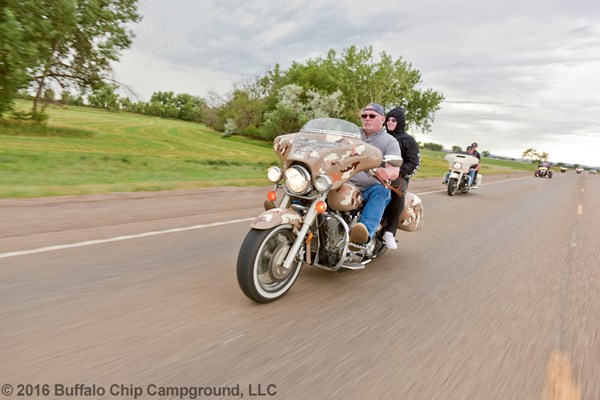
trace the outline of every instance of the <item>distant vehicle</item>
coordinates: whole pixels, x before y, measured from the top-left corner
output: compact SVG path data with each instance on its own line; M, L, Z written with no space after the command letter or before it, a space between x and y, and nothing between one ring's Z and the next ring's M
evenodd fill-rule
M561 173L565 173L567 170L567 168L565 167L560 167L560 169Z
M576 172L579 174L583 172L583 168L576 168Z
M553 174L548 163L543 162L539 165L538 169L534 172L535 177L545 177L552 178Z
M588 172L591 174L597 174L597 170L596 169L592 169Z

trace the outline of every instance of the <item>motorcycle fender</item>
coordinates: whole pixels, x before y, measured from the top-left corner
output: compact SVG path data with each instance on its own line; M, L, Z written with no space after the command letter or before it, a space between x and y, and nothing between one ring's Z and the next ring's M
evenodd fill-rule
M461 173L457 171L452 171L450 175L450 178L455 178L459 180L460 182Z
M252 228L262 230L270 229L276 226L287 224L291 224L295 226L299 229L302 225L302 217L296 212L290 209L276 208L275 208L262 212L250 225Z

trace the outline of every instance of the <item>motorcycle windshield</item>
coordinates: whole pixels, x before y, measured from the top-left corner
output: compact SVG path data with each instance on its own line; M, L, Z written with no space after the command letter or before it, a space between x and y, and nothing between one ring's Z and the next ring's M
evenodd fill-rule
M336 189L358 172L369 169L378 167L383 159L380 150L362 141L360 128L351 122L333 118L318 118L310 121L302 127L300 132L278 136L274 141L274 149L281 161L284 168L288 168L292 165L299 163L309 168L313 182L320 175L328 175L332 180L333 184L332 189Z
M308 132L336 134L353 136L360 139L361 135L360 128L352 122L335 118L319 118L308 121L301 129L301 131Z

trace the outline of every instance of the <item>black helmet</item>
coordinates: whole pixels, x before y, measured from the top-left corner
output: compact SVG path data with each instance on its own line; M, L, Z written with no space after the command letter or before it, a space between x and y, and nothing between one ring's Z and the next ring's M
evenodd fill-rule
M477 147L478 146L477 142L473 142L471 145L471 147Z

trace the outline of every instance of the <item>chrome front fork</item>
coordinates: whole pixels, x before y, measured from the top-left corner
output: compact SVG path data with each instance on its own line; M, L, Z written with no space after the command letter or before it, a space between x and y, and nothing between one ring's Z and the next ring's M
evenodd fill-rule
M309 230L317 215L316 206L319 200L324 200L324 196L320 196L313 200L305 216L304 217L302 226L293 245L285 259L283 266L285 269L289 270L296 260L297 255L299 251L305 240L305 238Z

